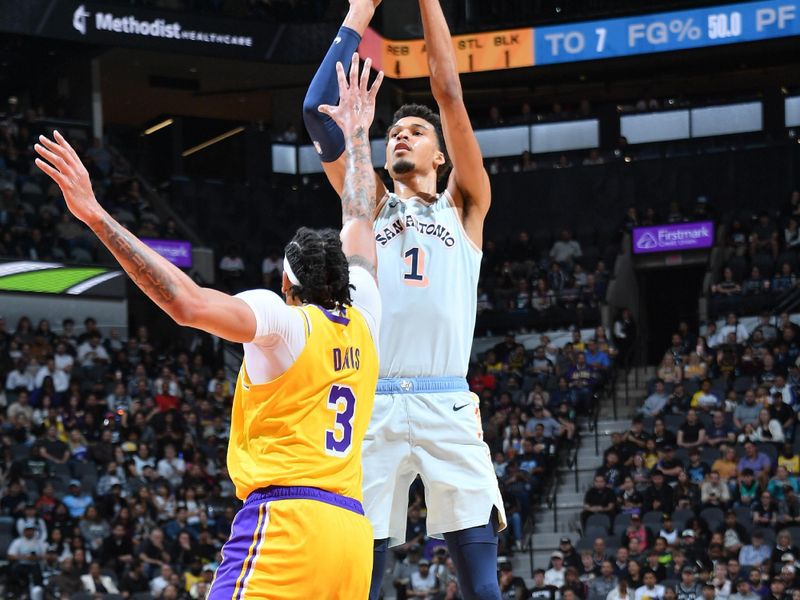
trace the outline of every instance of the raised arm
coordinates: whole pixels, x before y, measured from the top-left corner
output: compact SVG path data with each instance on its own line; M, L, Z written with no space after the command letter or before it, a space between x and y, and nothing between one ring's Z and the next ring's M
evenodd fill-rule
M491 193L489 179L483 165L483 158L465 106L450 31L438 0L419 0L428 60L432 93L439 107L446 145L453 167L448 184L448 189L456 204L462 211L462 218L468 237L480 247L482 243L483 222L491 204Z
M56 130L53 140L41 135L35 149L40 157L36 159L36 165L57 183L72 214L88 226L114 256L136 285L154 302L180 325L195 327L234 342L251 342L256 332L256 320L252 311L244 301L212 289L202 288L183 272L147 246L111 217L100 205L94 196L88 172L69 143Z
M303 115L305 126L320 157L324 171L329 181L341 198L343 192L346 166L345 147L345 137L337 123L327 114L320 113L319 109L321 105L336 105L339 100L336 66L340 61L346 71L350 68L351 57L358 47L362 37L374 15L375 9L382 0L350 0L350 8L338 33L311 82L303 104ZM386 190L382 181L370 164L371 179L376 199L382 198Z
M377 255L372 223L376 205L376 199L372 185L374 174L372 169L368 133L375 111L375 100L383 78L383 72L379 72L371 88L367 88L372 59L365 60L363 71L359 79L359 56L354 52L351 62L348 84L342 62L338 62L336 66L339 94L338 106L320 105L319 111L330 117L342 131L346 140L345 159L345 174L341 196L343 225L341 235L343 250L350 264L364 267L377 278Z

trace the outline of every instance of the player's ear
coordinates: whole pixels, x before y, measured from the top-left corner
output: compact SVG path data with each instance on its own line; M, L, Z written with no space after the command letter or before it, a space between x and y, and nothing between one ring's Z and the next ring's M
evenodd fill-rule
M433 161L435 169L437 169L441 166L445 164L446 160L443 151L438 150L434 153L434 157Z
M281 291L288 305L290 298L292 285L285 271L282 274L282 280Z

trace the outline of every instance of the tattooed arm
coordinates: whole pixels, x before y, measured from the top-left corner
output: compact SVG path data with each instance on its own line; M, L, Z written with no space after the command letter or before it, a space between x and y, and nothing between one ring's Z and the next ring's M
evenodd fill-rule
M53 141L42 135L34 148L40 156L35 163L58 184L73 215L90 227L140 289L179 324L194 327L235 342L251 342L257 330L254 313L245 302L215 290L201 287L179 269L147 246L111 217L99 204L94 195L88 173L75 152L65 139L56 130Z
M319 107L320 111L330 116L341 128L345 138L345 172L343 188L341 196L343 225L341 235L343 250L350 264L363 267L375 277L377 276L377 255L372 225L376 206L374 175L368 131L374 117L376 96L384 75L380 71L372 87L368 89L371 60L367 59L359 79L359 56L355 53L351 64L349 86L345 76L343 65L337 62L337 73L340 91L340 101L336 107L325 105Z

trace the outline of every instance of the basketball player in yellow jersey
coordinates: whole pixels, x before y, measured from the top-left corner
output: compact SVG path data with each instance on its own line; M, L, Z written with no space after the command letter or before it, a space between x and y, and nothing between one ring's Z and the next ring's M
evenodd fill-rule
M223 558L208 596L209 600L319 600L359 600L367 598L372 564L372 529L362 510L361 446L370 418L378 371L377 343L381 308L376 282L376 250L372 229L374 176L372 172L367 133L374 114L374 103L381 76L368 91L369 64L359 80L357 58L353 60L349 85L339 64L340 105L325 109L347 135L347 173L343 197L343 231L300 229L286 248L283 281L284 301L268 290L252 290L233 297L197 286L191 279L132 235L103 210L94 196L88 174L74 150L57 131L53 140L40 136L37 165L59 185L70 211L94 231L138 286L179 324L199 328L228 340L244 343L244 360L237 383L232 413L227 466L244 505L233 521L231 536L222 551Z

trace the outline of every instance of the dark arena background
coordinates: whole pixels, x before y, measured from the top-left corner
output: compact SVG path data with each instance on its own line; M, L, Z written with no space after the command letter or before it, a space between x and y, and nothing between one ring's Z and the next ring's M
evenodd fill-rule
M498 573L503 599L567 600L798 600L800 596L800 444L796 415L800 402L800 1L783 0L731 3L697 0L441 0L453 33L464 96L490 176L493 202L486 224L469 386L479 397L484 430L510 523L500 535ZM340 227L342 210L302 124L303 97L349 6L340 0L0 0L0 511L0 587L7 598L205 598L239 502L225 466L232 397L243 349L197 330L178 327L141 293L92 233L68 213L59 189L33 164L37 135L62 131L87 165L100 204L131 231L202 285L233 293L262 286L280 293L284 246L299 225ZM386 73L371 134L374 166L384 169L386 128L399 105L415 101L433 106L417 1L383 0L360 47ZM419 479L410 490L407 543L389 551L383 598L455 598L453 564L426 533L423 488ZM427 559L435 584L428 592L413 588ZM9 551L33 547L33 556Z

